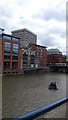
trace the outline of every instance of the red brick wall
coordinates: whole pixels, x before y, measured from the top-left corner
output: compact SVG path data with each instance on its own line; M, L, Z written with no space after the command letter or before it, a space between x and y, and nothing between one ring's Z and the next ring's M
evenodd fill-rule
M47 55L47 64L50 65L55 65L55 63L63 63L64 62L64 58L63 55L59 55L55 54L56 55L52 54L51 55Z
M45 64L47 68L47 52L46 48L36 46L38 45L31 44L30 43L30 48L31 46L33 51L34 49L35 53L35 58L36 56L35 60L37 57L37 51L38 51L37 47L39 48L39 69L41 66L41 59L43 62L42 61L43 67L44 69L44 64ZM41 48L42 48L42 58L41 55Z

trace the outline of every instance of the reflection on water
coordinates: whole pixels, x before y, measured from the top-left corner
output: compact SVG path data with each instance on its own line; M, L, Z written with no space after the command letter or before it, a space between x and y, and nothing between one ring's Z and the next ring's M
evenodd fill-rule
M2 82L3 80L2 84L3 88L2 86L3 98L3 117L14 117L22 115L25 113L29 112L38 108L43 107L43 106L56 101L57 100L65 97L66 95L66 74L58 73L41 73L35 74L34 72L34 74L18 76L11 76L3 77ZM56 90L50 90L49 91L48 86L51 80L58 82L57 83L59 90L55 91Z

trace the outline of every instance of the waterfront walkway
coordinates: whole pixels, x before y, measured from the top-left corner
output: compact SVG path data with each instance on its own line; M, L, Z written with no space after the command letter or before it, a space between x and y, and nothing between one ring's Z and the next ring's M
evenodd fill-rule
M67 109L66 105L67 103L64 104L52 110L41 116L35 119L36 120L44 120L50 118L66 118L67 113Z

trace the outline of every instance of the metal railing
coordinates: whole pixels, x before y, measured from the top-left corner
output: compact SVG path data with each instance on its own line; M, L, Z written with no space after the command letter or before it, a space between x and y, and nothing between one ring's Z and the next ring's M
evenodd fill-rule
M44 115L42 114L46 113L51 110L67 102L68 101L68 97L66 98L64 98L53 103L49 105L43 107L39 109L33 111L22 116L14 118L14 120L32 120L40 116L40 115Z

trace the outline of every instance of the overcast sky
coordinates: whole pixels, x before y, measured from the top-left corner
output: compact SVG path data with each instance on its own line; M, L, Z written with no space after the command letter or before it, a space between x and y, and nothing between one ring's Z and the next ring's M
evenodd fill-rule
M4 28L5 29L5 33L11 33L11 31L18 29L26 28L32 31L37 34L37 43L45 46L49 48L56 48L60 49L64 54L66 50L66 0L0 0L0 27Z

